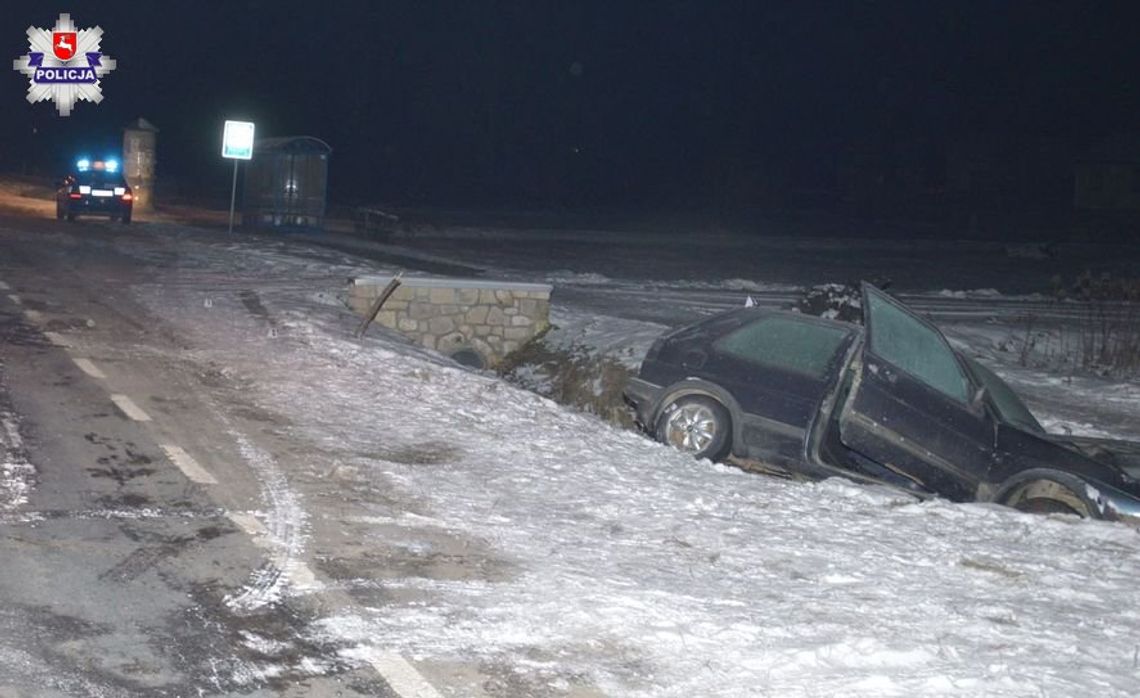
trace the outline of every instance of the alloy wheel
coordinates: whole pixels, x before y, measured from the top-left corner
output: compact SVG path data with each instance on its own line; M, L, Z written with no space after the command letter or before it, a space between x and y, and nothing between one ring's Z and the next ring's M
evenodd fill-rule
M688 403L677 408L667 419L665 431L667 443L677 448L690 453L699 453L705 450L713 441L717 434L717 420L712 410L702 404Z

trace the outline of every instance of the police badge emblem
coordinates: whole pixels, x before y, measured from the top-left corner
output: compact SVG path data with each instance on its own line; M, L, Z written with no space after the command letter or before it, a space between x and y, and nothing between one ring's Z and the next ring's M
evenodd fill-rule
M54 100L60 116L69 116L77 100L86 100L97 104L103 100L101 78L117 68L117 62L101 52L102 29L98 26L82 30L77 29L68 14L62 13L52 30L28 27L29 52L13 61L13 68L29 77L28 101L33 104L45 100Z

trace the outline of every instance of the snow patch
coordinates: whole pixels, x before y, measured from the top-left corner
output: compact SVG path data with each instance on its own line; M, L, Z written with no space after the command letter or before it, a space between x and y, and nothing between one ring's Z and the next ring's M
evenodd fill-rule
M961 290L955 290L943 289L937 292L935 295L946 298L964 299L975 298L991 298L1000 297L1004 294L993 288L979 288L981 289Z
M547 274L545 278L547 282L553 285L559 284L574 285L607 285L613 283L613 280L606 276L601 274L590 272L576 272L568 270L561 270Z
M1099 428L1093 424L1068 420L1057 417L1041 417L1038 421L1047 432L1051 433L1078 436L1110 439L1118 437L1115 432Z
M243 458L257 474L262 488L262 497L268 509L264 524L272 554L251 576L251 580L238 592L227 596L226 603L234 609L249 611L279 600L287 582L301 590L311 590L320 586L301 561L305 545L305 528L307 516L296 492L289 487L287 479L272 456L258 447L245 435L230 427L229 434L237 443Z
M28 461L17 417L14 413L7 411L0 411L0 511L12 511L27 503L36 471L35 467Z

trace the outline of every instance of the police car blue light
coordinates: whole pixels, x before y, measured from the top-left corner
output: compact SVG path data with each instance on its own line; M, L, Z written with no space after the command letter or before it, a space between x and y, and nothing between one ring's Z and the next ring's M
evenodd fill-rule
M104 166L106 171L111 172L116 172L119 167L118 161L112 159L104 160Z
M91 164L89 160L85 158L78 160L76 168L80 171L86 171L90 169Z

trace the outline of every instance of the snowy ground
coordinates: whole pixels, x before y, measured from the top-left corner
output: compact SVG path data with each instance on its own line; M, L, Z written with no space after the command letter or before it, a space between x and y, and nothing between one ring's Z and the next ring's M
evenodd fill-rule
M415 660L460 660L511 666L527 678L527 690L500 695L565 695L589 685L611 696L1135 696L1140 669L1140 535L1124 525L1027 515L992 506L923 502L837 480L814 484L788 483L691 458L415 348L377 329L361 341L350 337L356 322L338 301L347 275L395 270L345 254L205 236L174 226L154 223L147 233L180 241L178 264L160 282L135 288L138 297L192 340L191 357L241 380L256 407L286 416L288 435L320 455L312 469L351 472L380 483L391 495L351 517L363 545L399 549L445 575L395 570L383 583L383 600L328 614L310 629L316 638L342 646L350 662L377 640ZM745 274L735 261L719 280L707 269L670 280L683 261L671 252L658 268L647 254L622 277L623 264L611 258L604 271L585 271L605 251L569 244L580 253L538 263L492 236L486 255L471 254L469 240L403 241L403 254L425 254L482 269L486 274L555 282L554 314L562 339L634 362L657 332L753 294L775 302L795 287L835 280L830 262L807 273ZM1016 327L1013 321L942 302L985 303L995 280L975 273L960 288L938 274L931 287L907 286L935 307L968 309L947 330L1017 385L1046 424L1091 433L1140 438L1140 385L1064 376L1022 369L999 345ZM314 555L325 509L299 491L263 518L288 517L297 556ZM881 249L869 245L859 253L837 249L857 270L874 268ZM145 263L168 263L135 237L119 246ZM469 540L479 556L448 550L440 540ZM366 582L349 575L323 582L341 588ZM250 312L250 288L266 313ZM924 252L931 261L947 252L937 246Z

